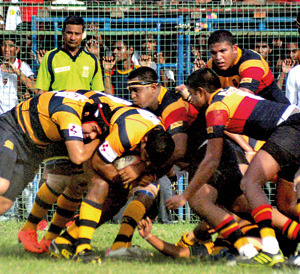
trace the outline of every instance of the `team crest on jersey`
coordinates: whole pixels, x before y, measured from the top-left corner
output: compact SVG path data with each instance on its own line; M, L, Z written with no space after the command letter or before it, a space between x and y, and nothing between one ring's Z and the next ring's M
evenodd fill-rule
M100 154L109 162L113 162L118 156L118 155L113 149L107 141L104 141L103 144L100 145L99 150Z
M251 83L252 82L252 78L243 78L240 82L240 84L245 83Z
M85 78L89 77L89 67L85 66L83 66L82 77L86 77Z
M73 124L69 124L69 136L72 137L76 137L83 138L83 135L81 126Z

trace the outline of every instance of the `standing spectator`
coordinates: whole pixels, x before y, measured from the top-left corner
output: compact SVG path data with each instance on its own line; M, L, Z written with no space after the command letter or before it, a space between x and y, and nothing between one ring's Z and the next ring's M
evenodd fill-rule
M104 89L100 64L96 57L81 47L85 25L84 21L81 17L72 15L64 20L62 32L64 42L63 46L52 50L46 53L42 61L39 69L35 88L39 90L38 92L41 93L53 90L61 90L70 89L68 90L89 89L103 91Z
M114 45L113 56L106 55L103 59L103 66L105 73L105 92L109 94L113 94L124 99L130 100L130 93L127 89L127 77L129 73L138 67L132 61L132 57L134 50L133 46L133 41L131 41L131 37L126 38L121 36L122 37L118 37Z
M157 71L157 65L159 64L161 65L166 63L166 59L163 52L161 51L158 52L157 43L157 37L153 35L145 35L144 37L144 41L142 44L142 53L139 59L139 64L142 66L147 66ZM175 82L174 73L172 70L167 70L163 68L161 70L160 68L161 83L166 87L171 87L173 82Z
M292 40L286 42L285 47L285 51L286 53L285 58L287 58L281 61L280 68L281 68L280 73L277 80L277 84L282 91L285 92L286 88L286 77L289 72L293 67L299 63L299 48L298 43L296 39L290 39Z
M1 47L1 51L2 61L0 75L1 82L0 89L0 114L3 114L17 105L21 96L22 88L25 86L29 91L33 91L35 83L34 78L34 74L29 65L17 58L17 56L20 50L19 42L19 36L13 34L8 35L4 35L2 40ZM18 202L16 201L10 211L6 213L6 216L14 215L18 208ZM26 89L23 95L30 94ZM28 187L27 192L31 196L31 192ZM31 210L28 208L29 212Z
M34 78L34 74L29 65L17 58L17 56L20 50L19 43L19 36L13 34L8 35L4 35L2 41L1 47L2 61L0 75L1 80L0 91L0 114L1 114L11 109L18 104L19 98L19 92L21 92L22 84L26 86L29 91L33 91L35 83Z
M289 100L290 100L291 104L294 104L300 107L300 81L299 77L300 69L300 65L298 64L290 70L287 78L286 87L286 95ZM298 12L297 17L296 24L298 31L299 35L300 33L300 12Z

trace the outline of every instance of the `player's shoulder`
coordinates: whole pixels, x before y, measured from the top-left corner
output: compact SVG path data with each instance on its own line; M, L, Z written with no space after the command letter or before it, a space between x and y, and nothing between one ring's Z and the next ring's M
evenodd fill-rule
M261 58L262 58L260 54L252 50L248 49L242 49L241 63L242 62L243 62L251 60L261 60Z

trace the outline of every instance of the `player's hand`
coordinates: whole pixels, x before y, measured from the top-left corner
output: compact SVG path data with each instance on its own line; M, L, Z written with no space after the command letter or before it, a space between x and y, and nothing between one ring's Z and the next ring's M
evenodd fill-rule
M139 181L138 185L142 186L146 186L150 184L151 183L155 182L157 179L155 175L148 173L150 174L146 174L142 176L139 180Z
M176 195L172 197L167 200L165 204L166 204L166 206L169 210L176 209L185 205L187 201L187 199L182 195Z
M191 97L191 96L187 88L184 84L182 84L180 85L175 87L175 92L180 94L184 100L189 100L187 99Z
M141 237L144 238L148 236L151 232L152 228L152 223L149 217L145 218L147 219L143 219L139 222L138 227L138 231Z
M145 66L149 67L151 66L152 58L150 55L144 54L139 58L139 62L141 66Z
M134 165L130 165L124 168L119 171L119 174L122 180L124 186L135 180L140 176L141 172L138 164L132 164Z
M108 71L106 72L111 72L111 71L114 67L116 63L116 58L115 60L114 56L104 56L102 62L103 67L105 72Z

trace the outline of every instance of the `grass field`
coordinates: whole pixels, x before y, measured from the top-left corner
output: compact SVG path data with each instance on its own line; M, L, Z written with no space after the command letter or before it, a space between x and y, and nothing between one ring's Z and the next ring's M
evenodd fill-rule
M190 274L196 273L215 274L254 274L270 273L274 274L281 273L285 274L292 273L300 273L300 269L274 269L262 266L256 267L233 267L225 266L221 263L216 263L202 262L198 259L175 259L167 257L159 253L146 242L136 232L133 242L148 251L153 252L153 256L137 260L125 261L127 260L103 260L102 265L83 264L65 260L59 260L52 258L46 254L38 255L25 252L21 244L18 243L17 236L18 231L23 223L11 222L0 222L0 273L7 274L13 273L16 274L51 274L82 274L80 273L93 274L101 273L110 274L161 274L183 273ZM92 242L94 247L98 250L101 257L110 246L118 230L118 225L110 224L106 224L98 229L95 234ZM177 242L183 233L192 229L194 225L190 224L174 224L170 225L154 224L153 233L166 241ZM39 239L43 236L45 232L41 231L39 234Z

